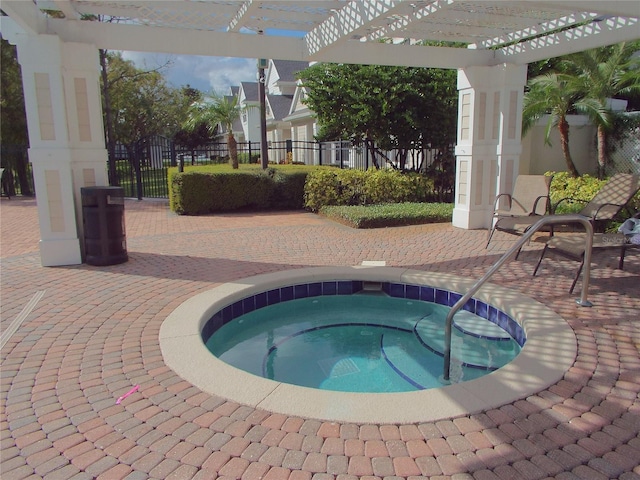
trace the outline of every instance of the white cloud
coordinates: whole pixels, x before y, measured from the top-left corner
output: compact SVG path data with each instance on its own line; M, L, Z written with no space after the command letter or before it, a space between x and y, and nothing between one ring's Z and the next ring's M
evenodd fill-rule
M138 68L155 69L161 67L160 71L164 76L168 83L176 87L180 87L188 85L206 93L213 91L222 94L228 94L231 86L238 85L244 81L255 82L257 78L257 68L255 59L238 58L159 54L126 51L122 53L124 59L131 60Z

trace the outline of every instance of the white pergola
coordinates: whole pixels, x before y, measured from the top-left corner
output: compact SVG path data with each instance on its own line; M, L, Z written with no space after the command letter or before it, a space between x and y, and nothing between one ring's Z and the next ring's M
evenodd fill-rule
M99 83L98 49L124 50L180 54L445 68L458 70L459 105L456 156L456 186L453 225L466 229L488 227L494 198L498 191L509 191L518 172L521 147L521 111L527 64L535 61L640 38L640 1L523 0L519 1L461 0L288 0L282 1L180 0L3 0L0 28L3 37L17 46L23 77L30 142L29 157L33 167L40 220L42 265L49 266L82 263L82 219L80 187L107 185L107 155L104 140ZM420 46L424 40L466 43L466 48Z

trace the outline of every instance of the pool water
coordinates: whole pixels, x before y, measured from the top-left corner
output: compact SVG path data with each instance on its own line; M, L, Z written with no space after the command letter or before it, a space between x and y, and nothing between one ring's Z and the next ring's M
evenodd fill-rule
M253 374L281 382L327 390L355 392L402 392L441 387L445 319L450 307L434 303L391 297L380 293L310 297L279 303L244 314L227 323L213 333L206 343L208 349L224 362ZM451 382L459 382L478 378L508 363L519 353L521 347L509 334L492 322L466 311L455 314L453 327Z

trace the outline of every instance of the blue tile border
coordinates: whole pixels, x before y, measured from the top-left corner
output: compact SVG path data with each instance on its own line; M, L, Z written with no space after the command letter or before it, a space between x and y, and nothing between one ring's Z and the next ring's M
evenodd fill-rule
M334 281L312 282L285 286L258 293L237 301L214 314L206 323L201 333L202 339L206 342L216 329L234 319L255 310L289 300L321 296L344 295L349 295L357 293L363 290L364 282L360 280L336 280ZM382 282L382 291L392 297L430 302L451 307L463 296L459 293L429 286L408 284L392 282ZM498 325L504 330L522 347L526 341L526 337L521 326L506 313L487 303L477 299L472 298L464 305L463 309L488 320Z

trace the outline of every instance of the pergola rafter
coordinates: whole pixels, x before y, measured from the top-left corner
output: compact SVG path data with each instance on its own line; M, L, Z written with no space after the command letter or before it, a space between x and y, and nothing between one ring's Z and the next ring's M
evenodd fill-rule
M514 61L524 64L544 59L578 52L604 45L632 40L638 37L640 26L639 18L617 17L611 17L603 20L596 21L552 34L538 37L500 49L499 58L504 62ZM545 56L540 57L543 51Z
M245 22L247 17L249 17L259 10L259 4L252 0L248 0L241 6L237 13L229 24L228 31L233 32L237 32Z
M480 42L474 46L481 49L491 48L516 43L542 35L546 32L556 31L580 24L584 24L598 18L598 14L586 12L586 13L575 14L545 22L537 26L529 27L519 31L511 32L506 35L494 38Z
M393 12L401 7L401 2L392 0L378 0L370 2L351 2L340 10L335 11L332 16L306 35L307 50L311 59L320 51L329 47L337 47L342 45L346 39L359 40L368 27L381 18L385 18L393 14Z
M30 2L3 2L1 9L6 14L21 28L26 32L34 34L42 33L46 28L46 18L38 8L36 5ZM0 28L0 34L2 31Z
M81 14L76 10L73 7L70 0L53 0L53 3L56 9L63 13L65 18L71 19L81 19Z
M459 68L484 62L489 66L498 61L526 63L593 47L637 38L640 5L637 1L523 0L518 1L486 0L311 0L304 1L280 0L211 0L205 1L179 0L3 0L2 10L29 33L58 35L66 41L89 42L94 35L100 48L189 54L357 63L363 58L371 59L373 50L378 50L380 64L441 67L446 56L448 68ZM411 47L426 41L466 43L478 58L470 63L468 54L455 53L446 47L436 56L432 50L417 50ZM106 27L91 19L119 19ZM57 9L63 18L51 18L46 12ZM395 47L392 51L381 45L385 39ZM260 39L253 35L264 31ZM493 56L482 51L496 51Z
M396 32L401 32L408 28L411 23L435 14L439 11L443 10L447 6L453 3L454 0L437 0L429 4L421 7L415 4L411 5L412 10L411 14L407 14L396 19L392 22L389 22L386 27L381 28L376 31L371 33L368 37L371 40L386 38L391 38L395 37Z

